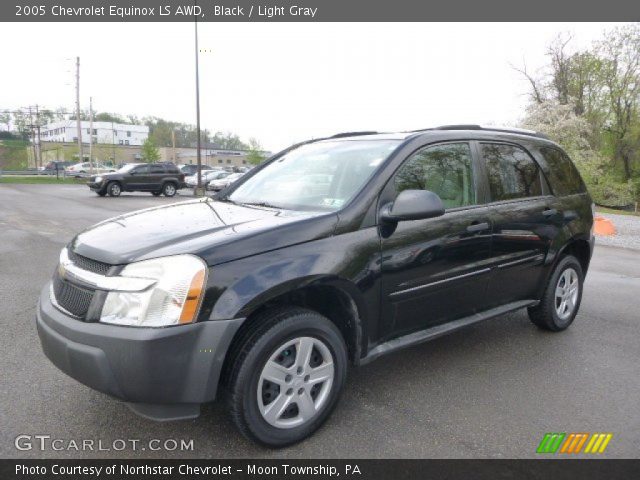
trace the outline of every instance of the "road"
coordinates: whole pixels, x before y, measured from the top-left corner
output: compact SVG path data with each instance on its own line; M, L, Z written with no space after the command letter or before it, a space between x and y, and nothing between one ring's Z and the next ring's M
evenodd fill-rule
M137 417L126 406L67 377L50 364L41 351L34 323L36 298L55 267L59 251L79 230L118 213L180 200L141 194L124 195L119 198L99 198L81 186L35 185L0 185L0 317L2 362L0 368L0 457L111 457L142 458L198 457L355 458L532 458L545 432L613 432L605 457L638 457L640 446L640 252L609 247L597 247L586 282L582 308L571 329L558 334L539 331L529 321L525 312L505 315L432 342L384 357L360 369L352 369L341 402L324 427L309 439L293 447L277 451L263 449L244 439L234 428L221 404L206 405L200 419L160 424ZM14 439L19 435L45 435L80 442L85 439L100 440L110 449L115 439L194 439L192 452L133 451L15 450Z

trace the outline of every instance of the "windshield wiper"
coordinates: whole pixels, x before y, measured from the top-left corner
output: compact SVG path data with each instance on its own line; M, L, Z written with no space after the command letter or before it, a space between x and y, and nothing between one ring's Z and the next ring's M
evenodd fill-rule
M252 206L277 209L282 209L282 207L280 206L274 205L267 202L238 202L242 205L248 206Z

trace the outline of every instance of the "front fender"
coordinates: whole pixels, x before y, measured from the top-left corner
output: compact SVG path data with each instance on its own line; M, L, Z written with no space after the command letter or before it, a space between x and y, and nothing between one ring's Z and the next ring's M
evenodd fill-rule
M309 287L322 286L337 289L352 301L359 320L363 325L363 333L377 324L380 298L379 269L379 244L375 228L318 240L285 248L211 267L206 293L201 312L201 320L214 321L248 317L264 304L284 294Z

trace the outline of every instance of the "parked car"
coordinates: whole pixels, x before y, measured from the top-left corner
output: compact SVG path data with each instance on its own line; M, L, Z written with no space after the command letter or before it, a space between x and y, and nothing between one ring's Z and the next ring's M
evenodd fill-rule
M183 173L188 177L194 175L198 171L198 167L197 164L180 164L182 165L178 165L178 167L182 173ZM214 168L207 165L201 165L201 171L210 170Z
M68 167L73 166L72 162L62 161L50 161L43 168L44 174L55 175L57 171L59 175L63 171Z
M66 168L66 171L70 174L87 174L92 172L95 173L105 173L114 172L117 170L113 167L107 166L103 164L93 162L93 167L90 162L83 162L74 164Z
M231 174L223 170L209 170L201 172L201 182L203 186L206 186L210 181L224 178ZM185 182L187 187L194 188L197 186L197 174L191 175L193 176L186 177Z
M206 188L207 190L218 191L222 190L241 178L245 173L231 173L224 177L219 179L213 180L208 183Z
M140 163L127 165L116 172L92 177L88 183L89 188L100 196L108 195L114 197L119 196L123 191L128 192L139 191L152 193L155 197L163 194L168 197L174 196L178 190L185 187L184 176L175 165L168 163L159 163L151 164Z
M36 322L44 353L60 369L86 385L127 402L130 409L146 417L164 420L197 417L201 405L223 395L236 425L244 435L264 445L279 447L296 442L313 433L330 415L344 386L348 365L363 365L384 355L524 307L534 325L556 333L570 326L577 314L594 245L593 203L577 170L561 147L536 132L450 126L400 134L344 134L300 144L276 155L213 199L200 199L121 215L81 232L62 251L52 281L41 292ZM295 189L286 197L272 187L295 171L331 176L329 191L305 196ZM407 388L400 385L388 385L389 390ZM79 411L92 405L75 405Z

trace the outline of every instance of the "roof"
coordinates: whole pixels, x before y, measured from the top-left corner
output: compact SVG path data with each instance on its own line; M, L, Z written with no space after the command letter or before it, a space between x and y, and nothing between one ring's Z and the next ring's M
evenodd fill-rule
M513 127L491 126L484 126L473 124L462 124L458 125L449 125L433 127L405 132L385 133L369 131L363 132L348 132L336 134L322 140L328 140L342 138L346 138L356 140L372 139L373 140L401 140L424 133L442 131L456 131L491 132L512 134L529 136L548 140L550 138L541 132Z

